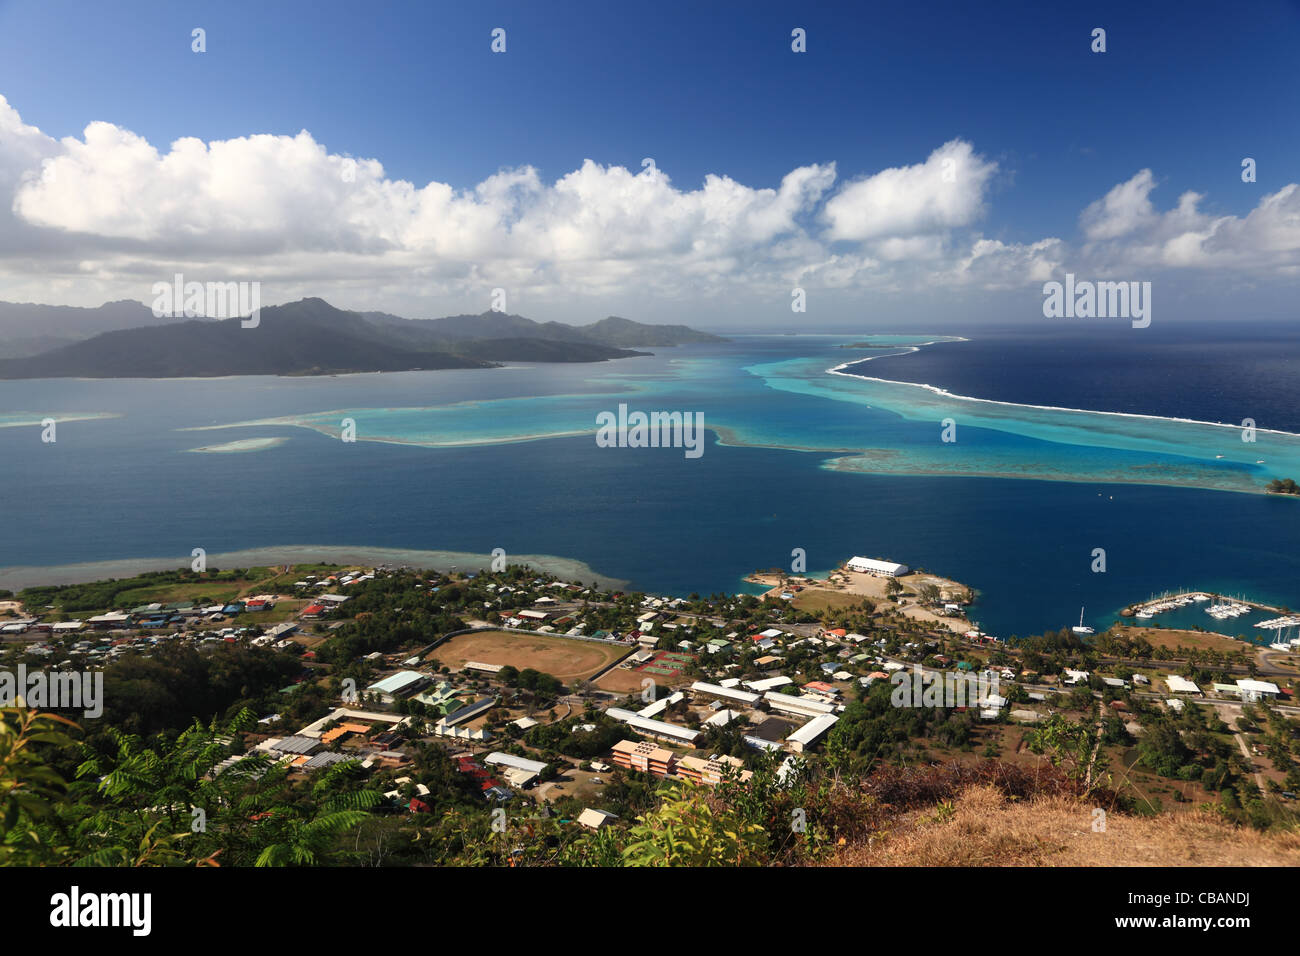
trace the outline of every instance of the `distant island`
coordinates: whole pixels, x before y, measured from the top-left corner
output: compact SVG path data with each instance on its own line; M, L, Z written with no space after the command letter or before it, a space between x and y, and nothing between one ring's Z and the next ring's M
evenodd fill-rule
M1271 494L1300 495L1300 487L1294 479L1288 478L1286 479L1274 479L1270 481L1266 487L1266 491Z
M857 343L843 344L835 347L846 349L877 349L896 348L897 346L884 345L868 342L855 342Z
M724 340L680 325L651 325L613 316L585 326L538 321L497 312L419 320L378 312L342 311L320 298L306 298L295 302L262 308L256 328L242 328L241 319L158 319L142 303L120 302L93 309L0 303L0 379L208 377L243 375L308 375L494 367L506 362L595 362L650 354L636 349Z

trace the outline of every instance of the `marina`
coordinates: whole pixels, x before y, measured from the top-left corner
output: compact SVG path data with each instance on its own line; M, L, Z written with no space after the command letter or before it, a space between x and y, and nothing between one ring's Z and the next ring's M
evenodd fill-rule
M1203 630L1260 644L1267 642L1273 649L1290 651L1300 647L1300 639L1283 638L1283 632L1300 626L1300 614L1293 614L1289 609L1251 600L1239 595L1229 597L1215 592L1201 590L1167 592L1125 609L1120 615L1144 623L1161 619L1153 626ZM1218 622L1234 622L1239 620L1244 630L1233 633L1214 625ZM1243 620L1255 613L1270 613L1277 616L1254 622ZM1206 623L1202 614L1212 619Z
M1300 626L1300 615L1288 615L1261 622L1255 625L1258 629L1276 631L1276 637L1269 645L1272 649L1282 651L1293 651L1300 650L1300 637L1296 636L1295 629Z
M1154 598L1143 604L1135 606L1133 610L1135 617L1142 620L1152 619L1155 615L1180 608L1186 607L1195 603L1209 601L1211 596L1202 592L1184 592L1175 594L1167 594Z

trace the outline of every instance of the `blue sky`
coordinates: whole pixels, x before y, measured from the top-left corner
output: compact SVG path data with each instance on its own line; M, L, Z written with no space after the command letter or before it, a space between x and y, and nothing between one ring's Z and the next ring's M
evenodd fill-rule
M216 3L135 2L118 5L0 1L0 94L25 125L54 140L81 138L96 120L136 134L162 154L181 136L210 143L263 133L289 138L303 130L329 155L379 160L383 178L469 190L500 171L531 167L544 187L580 168L584 160L637 173L648 155L679 192L699 191L707 176L725 176L751 190L776 189L791 170L834 163L835 183L789 216L820 248L801 250L814 274L832 256L880 260L880 248L819 237L825 201L854 180L921 163L946 143L961 141L991 169L972 200L980 212L943 221L944 263L957 262L978 238L1026 246L1050 237L1081 246L1080 217L1088 206L1148 168L1152 185L1133 200L1166 214L1187 190L1199 194L1197 232L1219 216L1244 220L1262 199L1298 181L1300 93L1294 53L1300 46L1300 12L1295 4L1104 4L892 5L753 3L729 5L492 4ZM70 236L80 263L95 248L97 283L81 285L91 300L115 278L169 266L139 247L167 240L163 231L66 216L54 196L30 197L20 218L55 246L55 234ZM925 268L856 269L854 279L829 284L840 311L862 298L933 295L925 270L940 261L927 249ZM388 306L469 307L474 283L515 282L531 271L516 256L504 279L465 267L459 289L443 269L427 302L409 290L394 294ZM1232 265L1233 282L1289 284L1294 262L1289 256L1255 271ZM1043 267L1112 267L1133 257L1113 247L1104 257L1072 249ZM530 299L534 312L561 308L570 274L558 269ZM290 295L295 271L307 282L312 269L303 262L267 267L267 281ZM570 294L598 309L621 304L604 281ZM790 261L788 250L765 250L744 285ZM78 295L78 276L51 262L61 279L41 287ZM1258 182L1242 183L1240 163L1248 155L1258 162ZM367 295L364 270L356 271L350 293L358 306ZM508 31L505 55L488 49L494 26ZM790 51L791 28L806 29L808 53ZM207 52L190 51L191 28L206 29ZM1107 52L1090 51L1092 28L1106 28ZM720 289L679 289L678 304ZM996 282L977 281L980 296L1007 282L1000 269ZM1147 247L1176 237L1169 223ZM205 250L205 268L230 254ZM925 232L912 222L899 235Z

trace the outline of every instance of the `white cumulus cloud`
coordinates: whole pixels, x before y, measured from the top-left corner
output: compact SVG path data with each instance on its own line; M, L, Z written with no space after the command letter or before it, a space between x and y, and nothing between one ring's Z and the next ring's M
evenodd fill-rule
M466 188L435 180L420 184L389 176L380 160L335 154L305 130L293 136L257 134L210 142L186 136L163 148L112 122L92 121L80 135L55 140L29 124L0 96L0 298L95 304L110 298L145 298L152 284L179 271L200 279L258 279L267 303L318 294L347 306L428 315L485 308L492 287L508 289L513 311L572 318L618 307L660 318L686 305L706 303L754 315L754 308L780 310L795 285L844 293L1026 289L1070 268L1079 273L1119 268L1225 270L1286 276L1300 269L1300 186L1285 185L1242 216L1207 214L1203 195L1188 191L1164 212L1153 201L1157 178L1145 168L1081 210L1078 240L987 235L981 229L999 166L961 138L947 141L922 160L840 180L836 161L807 162L768 184L750 185L720 171L684 186L658 168L632 170L590 160L553 179L531 166L498 170Z
M998 165L978 156L968 142L953 140L938 148L921 164L887 169L850 183L826 203L824 215L830 240L863 240L887 237L907 237L971 225L984 209L985 193Z

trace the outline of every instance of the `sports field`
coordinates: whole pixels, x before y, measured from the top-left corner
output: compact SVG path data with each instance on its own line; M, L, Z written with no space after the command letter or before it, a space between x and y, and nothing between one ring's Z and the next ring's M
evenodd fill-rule
M438 646L427 655L427 660L437 660L455 671L469 661L513 666L518 669L533 668L564 681L587 678L607 667L631 650L627 647L568 639L564 637L520 631L501 630L459 635Z
M694 659L694 655L686 653L659 651L653 659L637 668L629 670L617 667L599 680L596 686L604 690L615 692L632 692L641 690L643 681L648 678L663 686L673 686L687 682L683 671Z

